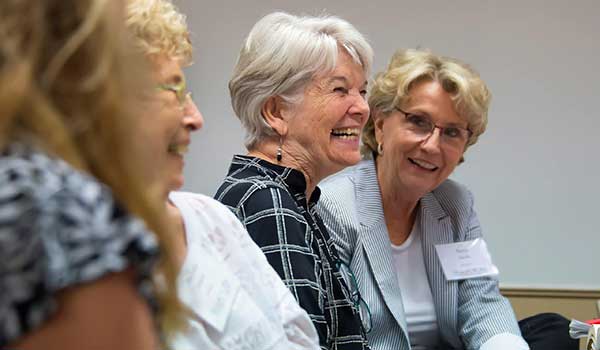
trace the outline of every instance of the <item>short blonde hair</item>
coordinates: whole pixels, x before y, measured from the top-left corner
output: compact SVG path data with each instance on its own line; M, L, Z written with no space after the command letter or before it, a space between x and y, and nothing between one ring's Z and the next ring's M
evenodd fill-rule
M305 88L317 74L332 71L335 67L340 50L345 50L368 76L373 58L373 50L362 34L348 22L335 16L297 16L282 12L274 12L260 19L251 30L241 49L229 86L232 106L246 131L245 145L250 151L265 138L276 134L262 116L263 105L271 96L278 96L291 105L300 103Z
M127 11L127 17L126 24L133 36L137 47L147 56L164 55L170 58L179 59L186 65L191 64L192 56L192 47L188 28L185 15L179 12L173 3L168 0L129 0Z
M465 149L477 142L479 136L484 133L487 125L487 118L491 95L486 85L475 70L466 64L452 58L436 55L427 50L407 49L409 50L398 50L392 57L386 70L377 74L370 89L368 102L371 109L371 115L363 131L362 137L363 145L361 151L364 158L370 158L377 149L373 117L378 113L384 117L388 116L396 107L402 108L408 101L410 89L418 82L425 81L437 81L445 91L451 95L455 109L459 115L465 118L472 133L466 145ZM461 158L461 162L465 160Z

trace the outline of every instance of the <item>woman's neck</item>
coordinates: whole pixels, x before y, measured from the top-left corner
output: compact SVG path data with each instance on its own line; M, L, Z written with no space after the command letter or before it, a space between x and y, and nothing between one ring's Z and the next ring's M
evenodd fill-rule
M186 237L185 228L182 215L180 210L173 204L167 198L166 203L166 209L168 222L170 223L171 230L172 246L174 250L175 259L178 267L182 266L185 260L187 253L187 241Z
M281 149L281 160L277 161L277 154L279 146L279 141L266 141L248 152L248 155L262 159L274 164L298 170L304 175L306 186L305 196L308 202L312 194L316 188L317 184L328 175L323 176L319 174L315 165L310 161L310 157L299 149L295 150L292 146L283 146Z
M391 242L395 245L399 245L405 242L409 237L416 218L417 206L419 198L411 198L400 192L392 176L385 174L380 167L378 167L377 176L379 184L385 220Z

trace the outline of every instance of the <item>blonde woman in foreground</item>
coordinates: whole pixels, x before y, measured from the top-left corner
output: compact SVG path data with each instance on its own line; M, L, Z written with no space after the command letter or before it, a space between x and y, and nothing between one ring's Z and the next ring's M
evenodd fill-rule
M177 324L178 307L175 290L175 264L168 249L162 249L164 282L160 289L154 288L151 277L160 251L156 238L165 244L165 217L152 203L157 203L150 157L135 145L150 142L140 123L141 119L130 111L137 92L147 93L148 74L141 56L137 56L129 49L131 45L125 32L123 2L114 0L2 0L0 6L0 197L0 348L61 350L78 349L156 349L159 344L156 318L160 308L163 329L169 333ZM146 227L153 229L156 235L149 232ZM145 220L136 219L130 212Z

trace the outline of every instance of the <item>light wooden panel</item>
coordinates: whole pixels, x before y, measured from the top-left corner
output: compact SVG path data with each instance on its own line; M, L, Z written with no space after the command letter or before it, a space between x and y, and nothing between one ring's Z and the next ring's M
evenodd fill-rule
M502 294L509 299L519 320L533 315L545 312L553 312L558 313L570 319L577 319L583 321L594 318L600 317L599 303L600 301L600 291L594 290L541 289L528 288L501 288ZM580 349L585 349L586 338L580 340Z

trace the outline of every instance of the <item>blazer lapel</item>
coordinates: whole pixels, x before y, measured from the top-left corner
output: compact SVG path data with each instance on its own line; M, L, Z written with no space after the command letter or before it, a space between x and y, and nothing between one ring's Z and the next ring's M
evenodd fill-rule
M435 245L439 244L454 243L451 220L432 193L429 193L420 200L420 212L424 261L435 305L436 314L438 319L438 323L442 338L456 348L462 348L462 343L457 335L457 312L458 286L456 281L447 281L443 272L442 267L435 248Z
M371 270L376 279L377 285L389 310L406 335L408 334L403 304L398 281L393 265L391 246L384 218L380 192L375 170L374 161L361 162L356 174L355 181L357 208L360 224L358 239L362 241Z

